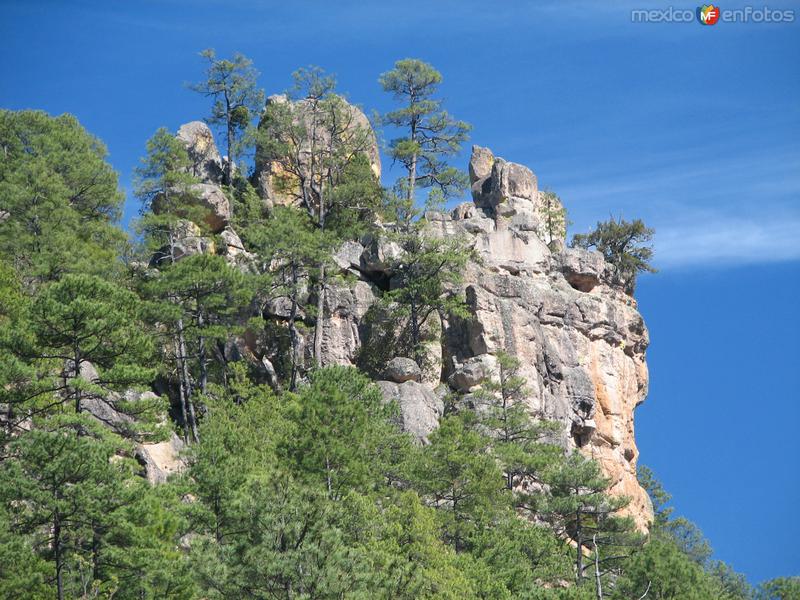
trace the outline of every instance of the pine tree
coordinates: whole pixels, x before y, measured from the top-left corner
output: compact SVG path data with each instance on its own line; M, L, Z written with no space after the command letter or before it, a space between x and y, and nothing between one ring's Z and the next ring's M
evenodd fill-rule
M352 368L328 367L310 372L309 381L287 406L287 417L295 431L281 449L299 477L320 484L330 499L339 500L350 491L369 492L396 478L399 464L403 462L410 438L390 422L396 408L385 404L380 390L367 378Z
M481 389L471 396L471 401L479 407L478 416L480 424L485 428L492 440L493 453L497 458L506 477L506 488L515 492L517 506L535 512L537 494L526 494L518 489L521 484L540 482L543 472L560 458L561 450L543 441L547 435L553 433L558 425L551 423L534 421L524 401L527 394L525 378L519 375L521 361L502 350L496 354L498 371L496 380L489 378L481 383Z
M173 350L179 372L182 423L186 440L198 441L196 395L206 393L215 355L215 346L241 331L242 311L248 309L253 290L247 278L239 271L232 267L220 256L205 254L186 256L168 268L163 269L146 287L151 297L162 300L158 306L160 322L167 326L178 345Z
M196 204L196 195L192 187L200 181L191 173L192 163L184 144L165 128L159 128L146 144L147 153L135 171L134 192L141 203L140 218L137 228L142 237L149 261L157 266L173 264L180 256L176 248L186 230L185 222L190 221L196 224L201 233L204 228L206 213Z
M389 147L389 155L406 169L407 175L401 183L407 206L412 208L416 201L416 188L437 188L445 198L466 189L467 181L465 173L447 165L444 158L459 154L461 144L466 140L470 127L467 123L455 120L441 108L442 101L434 98L442 79L441 74L429 64L417 59L405 59L396 62L393 69L381 75L379 81L384 91L388 92L403 106L382 116L382 123L402 130L402 136L392 140Z
M148 430L148 421L158 417L160 402L142 400L135 403L126 402L118 393L132 387L144 385L152 380L154 369L145 366L153 356L153 342L143 324L140 300L134 293L94 276L84 275L65 275L62 280L46 286L34 299L6 340L15 359L15 385L3 392L21 419L69 406L76 414L84 410L83 403L88 400L104 404L112 410L135 417L138 422L130 421L126 433L137 434L137 429ZM114 426L124 426L122 419Z
M106 161L107 151L100 141L85 131L74 116L66 114L55 118L39 111L15 111L1 110L0 116L0 256L17 271L23 284L27 287L58 279L65 273L91 273L108 277L118 275L121 265L116 259L124 247L125 235L113 225L119 216L124 197L118 186L117 174Z
M575 576L578 586L583 585L587 578L586 571L594 571L596 588L600 589L603 576L613 569L641 543L630 520L617 515L630 502L626 497L612 496L608 493L609 480L602 475L597 464L574 451L566 459L551 467L543 478L551 491L546 506L543 510L558 534L572 540L575 545ZM595 564L587 564L585 552L593 552Z
M225 134L227 157L225 164L225 183L230 186L233 181L234 160L243 155L247 147L253 143L252 120L259 115L265 104L264 92L257 86L258 72L253 66L251 60L238 52L230 59L219 59L213 49L206 49L199 54L208 62L205 81L188 86L192 90L213 99L211 114L208 120L209 124L220 127Z
M272 164L278 189L293 196L299 207L306 212L311 223L321 234L320 239L329 244L329 254L346 239L352 239L367 227L368 219L378 208L381 197L380 186L370 168L367 153L374 143L374 136L370 128L360 125L355 108L349 105L335 90L335 78L312 66L293 73L295 84L285 101L270 102L259 126L259 160ZM325 302L329 277L325 260L316 265L314 278L316 302L313 353L316 366L320 366Z
M392 316L389 325L391 331L399 331L396 354L412 356L424 369L426 361L424 342L426 328L432 315L468 317L468 311L458 291L467 263L473 254L460 238L439 238L424 230L425 221L413 222L409 220L397 234L387 236L389 240L397 242L401 250L398 257L390 264L389 271L392 275L390 290L384 294L382 299Z
M459 552L467 551L474 536L492 520L494 516L505 511L509 505L509 498L505 493L504 478L496 462L488 453L492 440L478 432L474 425L475 415L468 410L442 420L438 429L431 434L430 443L421 450L412 468L411 480L423 498L436 508L445 541Z
M32 547L37 557L28 568L41 573L41 559L48 563L50 571L45 582L57 598L108 595L123 598L157 597L185 598L190 584L181 578L180 557L174 550L177 527L167 512L158 510L156 498L150 497L148 483L134 477L135 462L116 455L127 450L121 440L103 427L80 415L58 415L35 420L32 429L15 438L9 446L7 458L0 465L0 495L10 531L26 542L16 549L26 553ZM149 588L150 595L142 595Z
M657 272L650 264L653 254L652 247L646 244L653 238L654 230L645 226L641 220L627 221L623 219L617 220L613 218L605 222L598 222L595 230L587 234L574 234L571 245L575 247L594 248L603 254L606 261L614 267L617 279L627 294L633 295L635 288L636 277L641 272Z
M252 248L261 256L271 258L262 265L262 274L265 278L259 292L259 299L262 305L262 314L266 313L269 305L288 303L288 309L277 315L265 315L272 319L279 319L285 323L289 338L288 369L289 390L296 390L299 376L306 370L302 344L302 333L308 309L308 281L317 277L320 264L330 259L328 252L329 246L304 213L295 207L275 207L269 219L262 223L248 227L246 234Z

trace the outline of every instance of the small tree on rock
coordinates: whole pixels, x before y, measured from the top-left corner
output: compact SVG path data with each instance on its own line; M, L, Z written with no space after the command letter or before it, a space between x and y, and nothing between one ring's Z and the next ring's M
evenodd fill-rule
M653 256L652 246L648 245L654 234L654 230L648 227L639 219L631 221L611 219L604 222L598 222L595 230L587 234L577 234L573 236L571 246L588 249L594 248L602 254L607 262L614 267L618 279L627 294L632 295L635 288L636 277L641 272L656 272L655 268L651 266L650 261Z
M213 99L211 115L207 120L210 124L221 128L225 134L227 157L225 165L225 183L229 185L233 182L233 171L234 159L242 155L248 145L252 143L252 120L260 114L265 102L264 91L257 86L258 71L253 67L252 61L238 52L230 59L219 59L213 49L206 49L199 54L208 61L205 80L189 86L191 90Z

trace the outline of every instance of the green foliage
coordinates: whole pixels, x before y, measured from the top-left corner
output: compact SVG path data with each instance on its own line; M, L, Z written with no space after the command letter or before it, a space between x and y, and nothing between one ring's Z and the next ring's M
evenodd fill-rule
M566 238L567 227L570 223L567 217L567 213L558 196L553 192L545 190L542 194L542 215L544 219L544 228L547 238L546 242L552 251L555 247L555 243Z
M262 282L257 297L263 314L269 319L264 324L265 329L272 331L277 345L288 348L282 364L277 365L292 391L296 388L299 376L305 371L305 361L301 346L305 314L314 309L309 306L308 282L319 279L320 268L330 261L330 247L324 234L310 222L306 213L297 208L279 206L272 209L269 219L250 225L244 233L251 246L260 256L271 257L270 261L261 265ZM288 310L276 315L269 315L269 307L274 306L288 305Z
M233 162L243 155L254 142L253 120L260 114L265 102L264 91L257 86L258 72L252 65L252 61L238 52L230 59L219 59L213 49L206 49L199 54L208 63L204 80L188 87L192 90L213 99L211 114L207 120L212 126L216 126L224 132L228 159L225 164L225 184L233 183Z
M446 157L457 155L471 128L467 123L453 119L441 106L443 101L434 98L443 77L432 65L417 59L404 59L396 62L394 68L380 76L379 82L385 92L389 92L402 106L381 116L382 124L398 128L403 134L390 142L388 152L392 159L403 166L408 174L401 186L406 201L410 208L416 200L415 188L436 188L445 198L457 194L466 189L468 180L465 173L446 164Z
M438 509L437 514L445 541L459 551L468 549L471 539L492 522L495 515L503 511L508 505L508 498L503 494L504 486L503 476L496 462L489 454L490 439L480 433L473 427L474 415L467 411L441 420L440 427L430 435L430 444L422 449L412 469L412 479L416 488Z
M602 254L607 262L615 268L617 278L619 283L629 295L633 294L637 275L641 272L657 272L650 264L653 254L652 246L646 244L651 241L654 234L654 230L645 226L641 220L627 221L623 219L613 219L603 222L598 222L595 230L587 234L577 234L573 236L572 243L573 247L594 248Z
M705 572L703 568L684 554L674 545L665 540L655 539L650 542L626 564L625 575L617 584L619 598L640 598L650 586L647 596L659 600L704 600L712 598L722 599L719 588Z
M287 405L287 417L293 429L292 437L284 443L282 451L298 473L322 483L330 499L339 499L349 491L365 493L384 485L395 477L395 467L408 447L408 435L400 433L391 420L396 408L385 404L380 390L367 378L352 368L330 367L311 372L308 382Z
M367 154L375 142L370 128L360 123L358 111L335 92L335 79L318 68L312 67L294 72L295 86L286 99L268 103L259 127L258 162L269 167L274 188L282 196L305 211L310 222L319 232L318 243L327 247L327 260L321 259L316 267L310 288L316 301L313 309L314 323L313 359L316 366L321 366L322 334L326 319L325 300L331 278L328 266L330 256L344 240L354 238L372 225L370 218L377 212L382 195L380 185L371 170ZM291 386L295 387L298 359L293 358Z
M766 582L761 585L758 592L758 596L759 600L795 600L800 599L800 576L784 577L774 579Z
M438 236L425 229L425 220L417 220L421 213L419 209L409 208L407 202L395 196L396 203L390 208L394 212L395 230L384 237L379 243L394 243L400 251L392 260L389 266L391 277L390 288L382 297L383 315L390 315L383 325L386 344L392 347L394 355L412 356L422 368L426 367L425 343L426 325L434 314L441 317L452 316L467 318L469 314L457 287L463 280L464 271L469 260L476 257L463 238Z
M90 400L126 414L135 415L143 428L148 419L158 416L159 403L146 401L130 404L113 393L150 382L155 372L148 364L154 350L152 339L143 328L141 302L134 293L91 275L66 275L62 280L48 285L33 300L5 339L7 352L14 358L12 368L14 385L3 389L0 397L22 414L46 412L68 403L77 414L84 409L83 403ZM131 434L138 433L132 425L119 431ZM119 428L126 427L122 421L114 425Z
M191 587L179 555L174 549L179 523L145 481L134 476L134 462L115 455L126 450L118 438L84 416L64 415L35 421L33 428L16 438L8 447L9 457L0 466L0 495L8 529L26 542L3 547L12 553L11 560L25 560L34 586L43 576L43 560L49 567L44 584L59 597L112 596L123 598L183 598Z
M135 226L142 236L148 260L156 265L170 264L178 258L175 246L188 231L184 221L192 221L201 229L207 229L204 222L209 212L198 205L194 185L200 181L191 174L191 162L184 144L165 128L161 128L146 142L147 153L135 171L134 193L141 202L141 217Z
M526 380L519 375L520 361L506 352L497 352L498 380L489 379L481 383L481 389L470 398L479 407L478 418L492 439L493 453L504 472L507 490L518 490L522 484L540 480L545 469L555 463L561 456L561 449L542 442L546 435L554 432L557 425L545 422L534 422L523 400L527 395ZM529 494L517 491L515 502L517 507L535 511L537 494Z
M206 393L214 368L224 376L225 367L212 350L214 346L243 331L242 315L249 307L253 294L251 282L238 270L230 266L222 256L204 254L188 256L158 272L145 286L146 293L153 299L150 308L173 342L168 352L169 360L174 363L176 376L179 383L181 418L185 439L196 441L198 437L196 395Z
M120 214L123 198L118 186L117 174L106 161L107 151L100 141L86 132L74 116L67 114L54 118L41 111L0 111L0 257L15 268L26 286L57 279L66 273L93 273L108 277L117 273L121 264L116 260L124 245L125 236L114 224Z
M551 466L543 476L543 481L550 486L550 494L545 504L544 511L555 530L575 543L575 573L577 584L582 585L590 569L594 571L596 565L587 565L584 552L594 552L600 577L618 568L621 560L632 553L641 543L640 536L636 532L630 519L621 517L616 514L630 502L626 497L612 496L608 493L610 482L601 472L598 464L585 458L577 452L573 452L563 461Z

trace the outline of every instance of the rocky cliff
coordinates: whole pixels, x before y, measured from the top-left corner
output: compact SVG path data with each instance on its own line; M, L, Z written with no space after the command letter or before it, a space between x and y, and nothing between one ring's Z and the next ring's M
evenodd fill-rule
M653 516L648 496L636 481L637 449L634 434L634 410L647 394L648 374L645 356L649 336L634 299L624 293L600 253L565 247L563 215L556 197L538 189L536 176L527 167L494 157L490 150L475 146L469 166L473 200L457 206L451 213L427 212L424 217L432 235L462 236L481 259L469 263L461 290L472 317L465 319L439 318L424 368L401 356L388 363L378 384L386 396L399 401L404 427L422 440L436 427L448 389L468 393L485 378L496 376L496 354L503 349L519 358L528 384L527 402L534 415L561 423L560 442L596 459L613 483L612 491L632 498L628 511L642 528ZM370 328L365 316L391 278L390 264L399 249L376 233L366 239L346 243L334 257L339 270L350 275L349 282L331 285L326 294L322 357L323 364L357 364L360 349L369 342ZM217 198L220 158L202 123L181 127L181 136L198 162L196 173L205 176L203 203L212 210L215 229L222 232L223 247L215 249L235 263L251 258L228 223L229 209ZM270 371L275 351L249 339L237 349ZM272 175L269 165L258 165L255 176L270 203L277 199L269 189ZM213 243L188 242L186 252L214 251Z

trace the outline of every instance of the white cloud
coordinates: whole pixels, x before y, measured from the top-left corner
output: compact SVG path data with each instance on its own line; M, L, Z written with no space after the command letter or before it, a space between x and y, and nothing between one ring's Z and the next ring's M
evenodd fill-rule
M764 220L733 219L722 217L712 217L707 214L693 222L657 228L655 240L655 266L664 269L718 265L722 266L800 260L800 215L790 215L784 218L772 218Z

